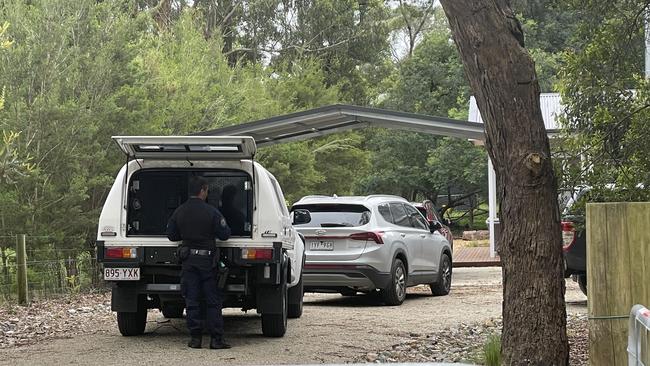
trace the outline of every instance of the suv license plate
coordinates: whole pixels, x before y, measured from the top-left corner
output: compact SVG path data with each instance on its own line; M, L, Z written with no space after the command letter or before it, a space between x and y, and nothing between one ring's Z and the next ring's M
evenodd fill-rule
M312 241L314 242L310 242L310 250L319 251L332 251L333 249L333 242L331 241Z
M129 280L140 280L140 268L104 268L104 280L116 281Z

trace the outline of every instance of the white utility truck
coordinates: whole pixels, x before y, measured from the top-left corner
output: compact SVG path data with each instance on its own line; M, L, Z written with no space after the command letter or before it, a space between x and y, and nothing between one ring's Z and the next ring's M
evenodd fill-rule
M254 160L256 146L253 138L246 136L211 137L203 136L118 136L113 138L126 156L126 163L119 172L105 202L99 221L97 241L97 259L103 266L103 278L112 285L112 310L117 312L118 328L123 336L142 335L146 326L147 309L159 308L167 318L182 318L185 303L181 296L180 267L176 255L179 242L170 242L166 236L166 224L173 211L188 199L188 180L198 174L210 182L207 202L221 210L228 222L228 213L238 211L230 240L217 242L222 268L224 307L238 307L244 310L255 309L261 314L262 334L278 338L286 333L287 319L301 317L303 302L302 270L304 261L304 240L293 227L282 191L275 177ZM222 196L227 191L229 209L222 210ZM308 213L293 214L304 222L310 219Z

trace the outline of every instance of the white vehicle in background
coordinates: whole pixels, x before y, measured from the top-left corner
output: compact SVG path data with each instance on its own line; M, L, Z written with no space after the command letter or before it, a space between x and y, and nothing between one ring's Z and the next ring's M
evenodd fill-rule
M96 245L98 262L102 263L104 279L112 284L112 310L116 311L119 330L125 336L142 334L145 330L147 309L160 308L166 317L182 317L184 305L180 289L180 268L176 256L177 242L170 242L165 235L167 221L176 208L188 199L188 179L194 175L200 175L209 181L208 203L220 209L221 193L227 186L229 192L235 192L234 205L244 218L243 225L232 228L232 238L223 242L217 241L221 261L226 264L224 307L239 307L243 310L256 309L261 315L263 335L276 337L284 336L288 318L301 317L303 303L302 272L304 257L304 242L293 227L280 186L272 174L253 160L257 148L252 137L153 136L135 137L112 137L127 157L127 162L119 172L105 202L100 218Z
M292 206L296 228L306 237L306 261L304 275L304 284L306 291L325 292L339 292L345 295L380 290L385 304L398 305L404 301L407 287L422 284L429 284L433 295L446 295L450 292L452 275L452 249L448 241L439 231L442 226L436 221L429 222L413 205L403 198L395 196L373 195L365 197L306 196ZM305 216L310 220L301 220Z

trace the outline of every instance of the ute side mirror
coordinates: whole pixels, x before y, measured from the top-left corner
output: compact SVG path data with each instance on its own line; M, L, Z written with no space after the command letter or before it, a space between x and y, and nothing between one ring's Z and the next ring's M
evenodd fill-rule
M429 220L429 229L431 233L435 233L434 232L439 230L442 228L442 224L441 226L440 222L433 220Z
M297 225L306 224L310 222L311 222L311 216L309 211L305 209L297 209L292 212L293 216L293 225Z

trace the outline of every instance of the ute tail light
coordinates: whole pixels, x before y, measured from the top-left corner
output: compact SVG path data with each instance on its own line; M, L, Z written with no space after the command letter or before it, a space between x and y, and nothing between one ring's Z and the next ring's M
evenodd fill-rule
M137 248L133 247L109 247L105 249L105 258L112 259L132 259L137 258Z
M253 260L273 260L273 249L245 248L247 249L242 249L242 259Z
M384 232L378 231L376 232L365 232L355 233L350 235L349 238L353 240L360 240L373 241L377 244L383 244L383 236Z
M563 246L563 250L566 251L575 243L576 239L576 230L573 222L567 221L563 221L561 224L562 230Z

